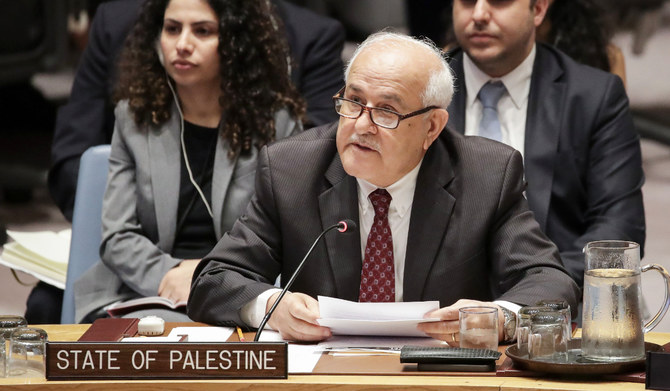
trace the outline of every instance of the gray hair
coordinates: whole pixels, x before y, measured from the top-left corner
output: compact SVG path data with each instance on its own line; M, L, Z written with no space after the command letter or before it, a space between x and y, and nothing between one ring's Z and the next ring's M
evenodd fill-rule
M367 39L358 46L348 63L345 69L345 82L347 81L351 66L361 52L370 47L379 44L385 47L398 47L402 45L416 45L432 52L439 61L440 66L436 69L431 71L426 87L421 96L424 106L429 106L434 105L443 108L447 108L451 101L454 89L453 84L453 77L450 66L442 52L433 42L426 38L419 39L402 34L386 31L382 31L370 35Z

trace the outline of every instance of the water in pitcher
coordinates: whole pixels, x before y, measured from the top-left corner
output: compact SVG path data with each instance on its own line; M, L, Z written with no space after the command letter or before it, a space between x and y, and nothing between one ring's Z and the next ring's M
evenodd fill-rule
M582 354L586 359L602 361L621 361L637 359L644 357L644 336L641 329L640 288L640 273L633 270L623 269L593 269L585 272L582 348Z

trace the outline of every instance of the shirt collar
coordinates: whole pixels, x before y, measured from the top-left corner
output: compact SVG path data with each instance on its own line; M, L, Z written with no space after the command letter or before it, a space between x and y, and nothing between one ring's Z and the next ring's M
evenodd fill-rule
M467 91L475 92L467 94L466 103L467 107L471 107L477 98L477 95L482 86L490 80L494 81L499 80L503 82L512 101L517 108L520 108L528 96L533 67L536 55L536 47L534 44L532 50L523 62L513 70L507 74L499 78L492 78L477 67L468 55L464 52L464 78Z
M397 213L399 217L403 217L411 207L419 171L422 163L422 160L417 166L400 179L386 188L392 199L389 209L389 213ZM371 203L368 198L369 195L378 188L378 187L363 179L356 178L358 186L358 199L359 205L364 206L362 209L364 214L371 213L372 211Z

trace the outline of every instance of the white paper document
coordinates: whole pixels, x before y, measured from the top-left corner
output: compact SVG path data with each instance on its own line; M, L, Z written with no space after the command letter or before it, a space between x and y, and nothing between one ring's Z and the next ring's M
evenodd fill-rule
M30 274L43 281L60 289L64 289L67 270L71 233L71 229L58 232L45 231L37 232L20 232L8 230L7 233L14 241L4 245L2 254L0 258L0 264Z
M227 342L229 338L233 333L235 329L228 327L217 327L212 326L208 327L176 327L172 329L168 336L146 337L148 336L132 337L123 338L121 342L143 342L207 342L220 343ZM182 339L186 336L185 340Z
M417 328L418 324L424 322L439 321L439 318L423 318L426 313L439 309L439 301L378 303L361 303L327 297L318 296L319 309L321 317L318 321L320 325L330 328L334 335L396 336L405 337L426 337L425 333L420 332Z
M167 343L176 343L181 341L181 336L158 336L154 337L148 336L141 336L139 337L127 337L122 339L121 342L132 343L156 343L160 342Z
M373 337L365 336L361 337L351 336L333 336L327 340L319 343L319 347L325 352L335 355L356 355L399 354L402 347L406 345L419 346L446 346L445 342L428 337L412 337L408 338L392 337Z
M368 337L334 336L317 344L306 344L288 343L288 374L312 373L323 353L337 355L356 355L399 354L401 348L406 345L431 346L445 346L444 342L427 337L416 338ZM261 333L260 342L285 342L277 331L266 329Z
M288 346L288 374L305 373L311 373L316 365L323 352L323 348L316 344L298 344L290 343ZM265 342L284 342L279 333L275 331L264 329L259 340Z
M39 257L49 261L56 267L56 265L67 265L69 254L69 249L71 238L71 229L66 229L59 232L46 231L32 232L24 232L7 230L7 234L24 248L32 252Z
M180 337L187 334L186 342L227 342L229 338L233 333L234 329L230 327L215 327L176 327L171 330L169 337Z

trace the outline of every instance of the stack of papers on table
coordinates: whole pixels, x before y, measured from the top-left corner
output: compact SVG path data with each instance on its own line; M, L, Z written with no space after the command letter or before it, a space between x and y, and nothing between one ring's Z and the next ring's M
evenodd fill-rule
M401 347L406 345L421 346L444 346L443 342L425 336L421 338L361 337L335 336L316 344L290 342L288 346L288 374L312 373L316 365L325 352L336 356L367 356L385 354L399 355ZM273 330L265 329L261 335L260 342L289 342L282 339L279 333Z
M425 333L420 332L417 328L418 324L424 322L438 321L438 318L424 318L425 313L439 309L439 301L413 302L374 303L361 303L327 297L318 296L319 308L321 318L317 320L321 326L329 327L334 335L400 336L405 337L426 337Z
M71 234L71 229L58 232L47 231L35 232L27 232L7 231L8 236L15 241L3 245L3 251L0 257L0 263L10 268L26 272L51 285L64 289L67 271Z

